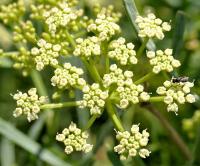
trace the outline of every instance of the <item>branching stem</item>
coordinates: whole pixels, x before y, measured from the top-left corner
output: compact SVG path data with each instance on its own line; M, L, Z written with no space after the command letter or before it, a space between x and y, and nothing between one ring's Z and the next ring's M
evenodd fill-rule
M116 114L115 110L110 100L108 100L106 104L106 108L109 116L112 120L113 123L117 130L122 131L124 131L124 128L123 128L121 120L120 120Z
M154 76L155 76L155 73L151 72L147 74L141 78L134 82L134 84L140 84L150 79Z
M89 120L83 130L85 131L86 130L90 128L98 117L100 116L98 115L93 115Z
M149 38L145 38L143 42L142 43L142 44L138 50L136 54L137 57L140 57L141 56L143 52L146 47L146 45L149 40Z

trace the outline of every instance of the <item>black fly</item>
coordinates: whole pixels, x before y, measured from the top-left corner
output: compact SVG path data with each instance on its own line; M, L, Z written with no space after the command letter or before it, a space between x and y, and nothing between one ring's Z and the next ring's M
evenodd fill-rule
M173 83L178 83L182 82L183 83L188 81L189 79L189 77L184 76L182 77L173 77L172 80Z

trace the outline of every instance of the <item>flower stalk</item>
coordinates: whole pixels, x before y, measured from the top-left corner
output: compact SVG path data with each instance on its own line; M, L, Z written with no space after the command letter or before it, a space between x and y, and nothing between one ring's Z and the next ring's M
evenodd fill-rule
M156 96L154 97L150 97L149 102L162 102L164 100L164 96Z
M192 154L185 143L177 132L165 117L150 104L146 106L147 110L153 114L160 122L166 130L168 132L169 136L172 140L175 143L182 153L186 158L187 160L191 160L192 158Z
M133 83L135 84L137 84L135 85L140 84L150 79L154 76L155 76L155 73L151 72L147 74Z
M144 50L146 47L146 45L149 40L149 38L145 38L143 42L142 43L142 44L136 54L137 57L140 57L144 51Z
M114 125L118 131L124 131L124 128L123 128L121 120L119 119L115 112L115 110L111 102L108 100L106 104L106 108L109 116L111 118Z
M92 60L91 62L91 59L89 64L85 59L82 59L83 62L90 74L93 80L99 83L101 82L101 78L98 71L95 66L93 62Z
M100 116L98 115L93 115L89 120L83 130L84 131L90 128L98 117Z
M57 109L66 107L70 107L77 106L77 102L76 101L73 101L69 102L57 103L45 104L39 107L42 109Z

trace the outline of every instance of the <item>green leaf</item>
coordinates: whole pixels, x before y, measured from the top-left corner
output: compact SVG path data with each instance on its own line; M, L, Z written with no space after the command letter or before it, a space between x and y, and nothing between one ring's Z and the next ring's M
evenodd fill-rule
M4 166L14 166L15 160L15 151L14 144L7 139L6 138L2 138L1 145L1 165Z
M107 155L109 159L114 166L123 166L122 162L120 160L118 155L112 151L107 151Z
M39 144L28 137L20 131L14 127L12 125L1 118L0 119L0 133L5 137L19 146L29 152L36 156L39 155L38 157L43 161L51 165L56 166L70 166L70 164L60 159L47 149L41 147L40 144Z
M128 16L130 19L130 20L136 31L137 32L138 32L138 28L139 29L136 23L135 22L136 18L139 14L139 13L135 4L134 0L123 0L125 8L127 12ZM155 43L151 40L149 40L147 44L147 49L150 50L155 50L156 48Z
M183 45L183 41L185 26L186 20L185 13L182 11L178 11L176 14L175 24L173 36L173 43L172 45L174 57L178 58L179 54L180 56L180 51Z

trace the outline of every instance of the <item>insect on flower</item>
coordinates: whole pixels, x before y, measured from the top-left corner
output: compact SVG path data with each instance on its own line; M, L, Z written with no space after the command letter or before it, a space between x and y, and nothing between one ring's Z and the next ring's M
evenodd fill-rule
M189 78L189 77L184 76L182 77L173 77L171 81L174 83L178 83L182 82L183 83L184 82L188 82Z

